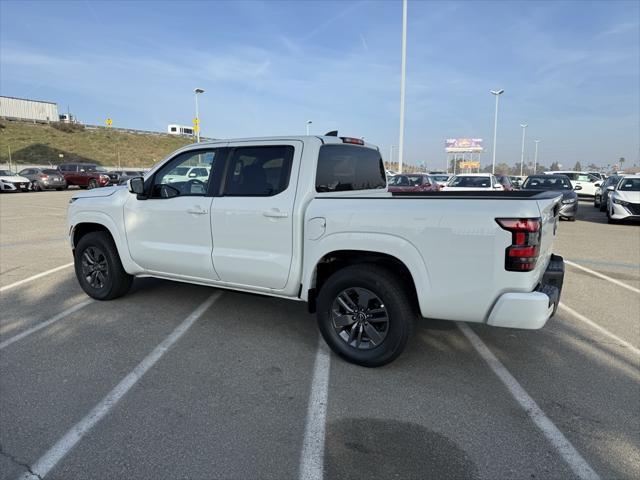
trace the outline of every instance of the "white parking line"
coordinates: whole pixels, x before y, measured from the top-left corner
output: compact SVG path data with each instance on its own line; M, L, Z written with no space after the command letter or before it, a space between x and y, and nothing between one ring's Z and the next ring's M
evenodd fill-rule
M636 288L632 286L595 271L580 265L571 261L565 260L565 263L569 265L584 271L590 274L608 281L619 286L634 292L640 294L640 289Z
M330 356L325 341L320 337L316 355L309 399L304 438L300 461L299 480L323 480L325 428L330 364Z
M570 442L544 413L536 403L476 334L471 329L467 324L458 323L459 328L479 354L507 388L513 397L521 406L545 436L557 450L572 470L581 480L599 480L599 476L589 465Z
M612 339L616 342L635 353L635 354L640 355L640 350L628 342L615 335L588 318L569 307L561 302L558 305L560 309L564 310L572 315L577 319L589 325L593 328L604 334Z
M76 424L32 466L30 471L19 477L20 480L40 480L49 473L52 468L71 451L84 435L92 429L122 398L158 361L204 313L221 295L221 292L217 292L212 295L195 310L161 343L148 355L81 420Z
M66 264L46 271L32 276L22 280L13 283L2 287L0 287L0 293L16 287L37 279L41 278L48 275L73 266L75 264L72 262L67 264Z
M45 328L58 321L65 318L95 301L92 299L88 299L56 315L50 319L43 322L12 337L0 343L0 350L1 350L18 341L40 330Z

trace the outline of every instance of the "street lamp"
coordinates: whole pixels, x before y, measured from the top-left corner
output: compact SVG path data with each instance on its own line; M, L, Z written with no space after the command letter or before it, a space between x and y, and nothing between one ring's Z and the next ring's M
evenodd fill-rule
M495 103L494 129L493 150L492 174L495 174L496 151L497 135L498 108L499 100L499 96L504 93L504 89L500 89L498 90L490 90L490 93L494 95L496 100Z
M521 159L521 168L520 175L522 178L523 174L524 155L525 143L525 135L526 127L529 125L525 124L519 124L522 128L522 138Z
M306 123L306 135L309 136L310 134L310 126L312 123L312 121L311 120L307 120Z
M406 77L406 60L407 38L407 0L403 0L402 32L401 68L400 103L400 124L398 158L398 173L402 173L403 166L404 146L404 133L405 111L405 99Z
M538 145L540 141L541 140L537 139L535 141L535 148L534 161L533 174L535 175L537 171L538 153Z
M198 94L206 93L205 92L205 90L201 88L196 88L194 89L195 99L195 115L196 113L195 119L196 117L195 126L197 143L201 142L200 141L200 124L199 113L198 98Z

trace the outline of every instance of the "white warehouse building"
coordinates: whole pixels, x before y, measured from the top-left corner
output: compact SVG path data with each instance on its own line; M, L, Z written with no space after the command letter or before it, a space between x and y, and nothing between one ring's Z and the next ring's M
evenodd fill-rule
M34 100L24 99L12 97L0 96L0 117L14 119L35 121L42 122L59 122L58 109L57 103Z

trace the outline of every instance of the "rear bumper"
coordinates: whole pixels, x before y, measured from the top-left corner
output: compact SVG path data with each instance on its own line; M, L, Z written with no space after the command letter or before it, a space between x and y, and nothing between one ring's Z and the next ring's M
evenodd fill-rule
M557 255L552 255L548 266L539 285L533 292L525 293L505 293L499 297L490 314L488 321L489 325L509 328L532 329L538 329L543 327L556 310L560 299L564 276L564 261L562 257Z

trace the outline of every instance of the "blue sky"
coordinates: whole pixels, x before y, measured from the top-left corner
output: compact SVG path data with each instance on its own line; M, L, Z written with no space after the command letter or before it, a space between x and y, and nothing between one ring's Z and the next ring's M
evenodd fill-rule
M311 118L313 134L339 128L340 134L366 137L388 156L389 146L398 142L401 28L401 1L316 2L310 1L183 2L11 1L0 1L0 95L56 101L63 112L68 105L82 122L102 124L110 116L116 126L164 131L169 123L189 124L194 115L193 87L205 88L200 104L203 135L218 138L305 133L305 121ZM445 166L444 139L451 137L484 137L483 165L491 160L494 102L489 89L505 88L500 104L497 159L511 164L520 161L521 122L529 123L526 157L533 159L533 139L540 138L540 162L547 165L556 160L568 167L578 161L605 165L625 156L628 164L640 163L640 3L636 1L537 1L459 2L409 1L408 32L405 161L434 168Z

